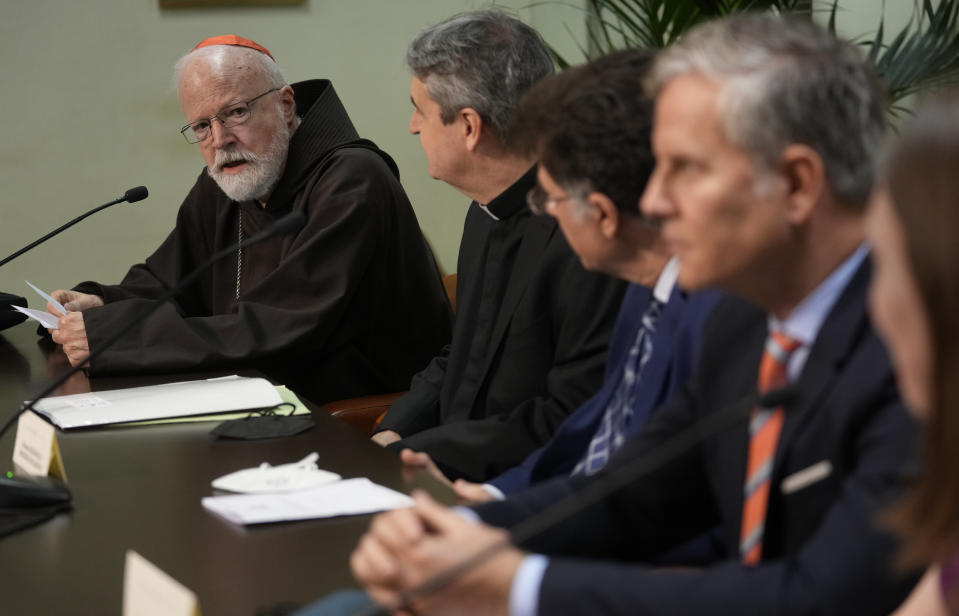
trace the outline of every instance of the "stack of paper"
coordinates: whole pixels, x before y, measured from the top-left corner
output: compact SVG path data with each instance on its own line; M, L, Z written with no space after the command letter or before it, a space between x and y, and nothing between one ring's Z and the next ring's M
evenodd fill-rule
M235 523L243 525L363 514L413 506L413 501L409 496L374 483L365 477L334 482L306 490L283 493L223 495L203 498L202 503L205 508Z
M53 397L41 400L33 407L36 412L43 415L60 428L64 429L217 413L246 409L257 409L275 406L283 401L274 386L264 379L233 376L219 378Z

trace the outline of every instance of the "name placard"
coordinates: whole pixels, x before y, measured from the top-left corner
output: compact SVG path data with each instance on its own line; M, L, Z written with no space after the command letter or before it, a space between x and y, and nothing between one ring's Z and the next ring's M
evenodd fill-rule
M56 438L55 428L31 411L25 411L18 420L17 431L13 454L13 463L17 471L28 475L41 476L54 476L66 482L67 478L65 469Z
M122 616L200 616L199 604L196 595L190 590L133 550L128 550L126 554L123 593Z

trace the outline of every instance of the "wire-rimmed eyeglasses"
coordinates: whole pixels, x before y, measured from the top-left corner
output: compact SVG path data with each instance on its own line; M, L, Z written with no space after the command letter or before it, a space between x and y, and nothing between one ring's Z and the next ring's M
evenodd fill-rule
M243 124L249 120L252 114L251 107L254 102L270 93L280 90L281 88L275 87L246 101L228 106L214 116L185 125L180 131L188 143L195 144L208 138L212 132L212 120L220 121L221 125L227 128Z

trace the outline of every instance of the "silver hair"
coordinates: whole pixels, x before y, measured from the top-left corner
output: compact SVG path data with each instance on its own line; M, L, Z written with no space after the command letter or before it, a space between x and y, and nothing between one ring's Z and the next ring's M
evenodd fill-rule
M407 64L413 74L424 83L430 97L439 105L442 122L450 124L460 110L467 107L475 109L497 138L506 143L509 119L523 93L534 83L554 70L553 60L543 39L534 29L500 10L482 10L460 13L420 32L409 45L406 55Z
M235 45L210 45L190 52L181 57L174 66L174 85L178 86L181 74L186 65L194 60L202 60L208 65L216 68L218 74L225 78L232 78L248 67L252 67L255 74L262 76L270 87L280 88L288 84L282 70L275 61L265 54L254 49Z
M748 152L761 168L770 169L776 164L784 148L792 144L804 144L816 151L823 161L826 175L833 191L845 204L864 206L874 180L876 163L885 127L885 104L882 89L875 75L852 45L840 40L810 20L757 14L747 14L702 24L657 58L644 85L656 96L670 80L684 74L699 74L721 83L717 109L727 138Z

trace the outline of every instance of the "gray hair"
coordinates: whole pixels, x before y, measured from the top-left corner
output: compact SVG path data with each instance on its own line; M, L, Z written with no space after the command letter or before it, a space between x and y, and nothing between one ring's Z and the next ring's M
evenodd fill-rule
M406 60L411 72L425 84L429 96L439 105L442 122L449 125L460 110L467 107L475 109L499 139L506 142L509 120L523 93L534 83L554 70L552 58L544 41L536 31L512 16L496 9L460 13L422 31L414 38L407 49Z
M178 85L182 72L186 65L194 60L199 60L217 69L218 74L228 79L238 75L243 70L253 68L253 74L262 76L270 87L280 88L287 85L287 80L277 63L264 53L251 48L233 45L210 45L190 52L181 57L174 66L174 84Z
M884 96L877 78L853 46L840 40L810 20L757 14L747 14L704 24L692 30L682 41L664 51L654 64L645 86L656 96L672 78L692 72L722 82L717 108L727 139L749 152L758 165L769 170L778 160L784 148L791 144L804 144L815 150L822 159L826 175L834 193L846 204L864 206L874 180L876 161L885 127Z

